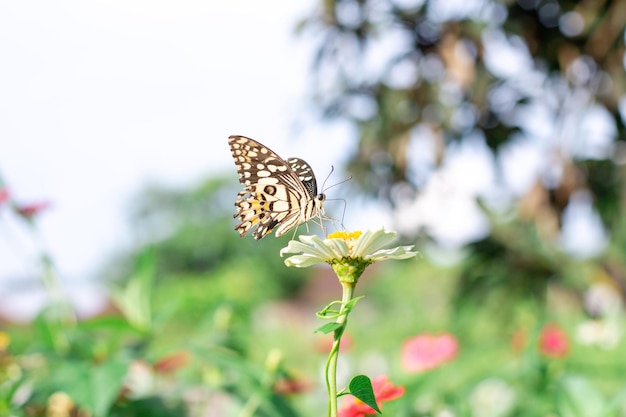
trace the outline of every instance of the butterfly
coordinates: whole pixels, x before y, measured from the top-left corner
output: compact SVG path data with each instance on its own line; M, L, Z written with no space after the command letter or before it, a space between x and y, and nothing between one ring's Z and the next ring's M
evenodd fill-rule
M238 193L235 204L237 211L233 216L241 221L235 228L243 238L254 226L253 237L258 240L269 234L276 228L275 236L280 237L293 228L315 217L322 217L324 212L322 204L326 198L322 192L318 194L316 178L310 165L300 158L283 159L267 147L256 141L245 136L233 135L227 140L239 175L239 181L245 188Z

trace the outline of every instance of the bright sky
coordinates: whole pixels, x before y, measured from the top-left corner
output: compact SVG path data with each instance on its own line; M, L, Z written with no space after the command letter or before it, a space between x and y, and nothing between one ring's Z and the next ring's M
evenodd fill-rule
M250 0L219 2L195 1L116 0L96 1L69 0L52 2L0 2L0 139L0 173L19 202L49 200L53 207L40 217L40 234L53 256L64 282L76 289L93 274L113 249L129 244L125 221L125 208L130 197L149 181L180 185L190 184L209 173L233 171L233 179L237 178L227 144L229 134L243 134L259 139L285 156L302 155L319 171L327 172L342 153L342 140L333 140L333 153L324 153L315 135L330 134L319 127L295 129L296 122L311 123L305 116L304 94L312 47L293 35L297 21L311 13L316 1L266 3ZM1 293L3 285L24 290L36 275L32 238L5 212L0 212L0 312L25 307L19 293Z

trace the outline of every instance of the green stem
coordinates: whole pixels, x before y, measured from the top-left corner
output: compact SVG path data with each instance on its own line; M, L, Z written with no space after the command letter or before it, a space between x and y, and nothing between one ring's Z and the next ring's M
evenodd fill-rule
M353 297L355 283L351 282L340 281L343 289L341 309L335 322L342 325L334 331L334 339L332 347L326 366L326 382L329 396L328 417L337 417L337 363L341 338L347 325L347 313L343 313L346 305Z
M244 406L239 413L238 417L252 417L262 402L262 397L259 395L252 395L248 400Z
M31 229L33 233L33 237L38 241L42 267L41 278L42 283L48 294L50 301L44 315L53 345L58 354L64 354L68 352L70 348L70 341L68 333L69 329L75 326L76 322L76 317L73 309L62 287L56 272L51 258L41 237L31 222Z

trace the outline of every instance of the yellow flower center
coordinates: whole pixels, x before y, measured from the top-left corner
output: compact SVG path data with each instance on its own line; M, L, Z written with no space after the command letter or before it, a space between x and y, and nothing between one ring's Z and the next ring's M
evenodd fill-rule
M336 231L327 236L327 239L342 239L346 241L359 239L358 238L361 236L362 232L360 231L349 232L345 231Z

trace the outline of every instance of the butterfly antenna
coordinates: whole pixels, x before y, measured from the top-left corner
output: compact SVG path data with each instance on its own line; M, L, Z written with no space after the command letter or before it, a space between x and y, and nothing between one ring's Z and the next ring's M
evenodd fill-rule
M327 188L326 189L322 188L324 192L334 187L338 186L347 182L351 180L354 177L350 176L349 177L343 180L338 183L332 185ZM324 183L325 184L326 180ZM332 174L332 171L331 172Z
M331 169L329 173L323 182L321 188L322 192L326 190L325 189L324 187L327 181L330 177L334 171L334 165L331 165Z

